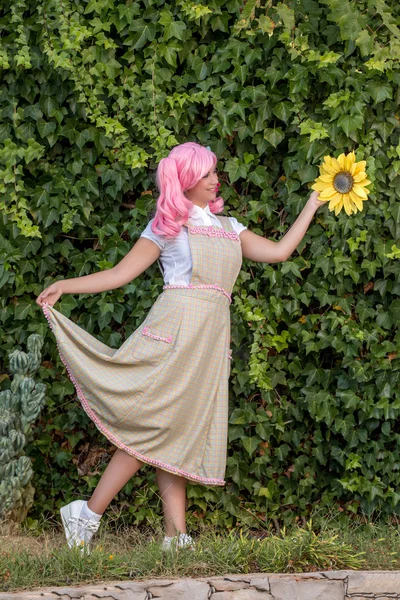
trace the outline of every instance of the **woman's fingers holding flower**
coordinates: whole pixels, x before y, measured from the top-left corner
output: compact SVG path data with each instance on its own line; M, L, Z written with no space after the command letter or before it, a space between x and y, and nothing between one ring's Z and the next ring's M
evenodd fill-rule
M326 204L326 200L323 200L319 199L320 192L316 191L313 191L310 196L308 202L315 204L317 207L318 208L323 205Z

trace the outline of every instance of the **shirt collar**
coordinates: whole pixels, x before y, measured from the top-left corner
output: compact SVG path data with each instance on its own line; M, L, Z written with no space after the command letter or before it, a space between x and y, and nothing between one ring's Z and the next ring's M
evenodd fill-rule
M204 209L194 204L191 210L190 216L199 217L200 217L205 213L209 215L210 217L213 213L211 212L208 203Z

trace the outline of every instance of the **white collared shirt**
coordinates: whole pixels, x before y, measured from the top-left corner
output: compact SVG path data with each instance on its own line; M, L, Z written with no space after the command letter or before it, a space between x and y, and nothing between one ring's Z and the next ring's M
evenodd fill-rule
M161 253L159 261L165 284L174 285L189 285L192 272L192 261L188 237L187 227L182 227L180 232L174 239L166 239L164 236L153 233L151 229L152 219L141 234L141 236L151 240L161 249ZM196 226L212 226L221 228L221 224L216 215L211 212L208 205L204 209L194 204L190 216L190 221ZM238 235L247 228L233 217L229 217L233 229Z

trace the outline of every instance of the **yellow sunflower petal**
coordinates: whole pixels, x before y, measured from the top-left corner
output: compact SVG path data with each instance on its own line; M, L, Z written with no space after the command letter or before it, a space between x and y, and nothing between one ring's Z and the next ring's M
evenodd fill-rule
M355 182L359 182L363 179L366 178L366 173L361 171L354 175L353 174L353 178Z
M327 156L324 156L324 163L326 163L329 167L331 164L331 158L328 154Z
M354 174L358 173L362 171L365 171L366 167L366 160L355 163L355 169Z
M324 168L324 172L328 174L333 175L333 176L337 174L338 170L331 166L324 165L323 170Z
M355 162L355 155L354 151L352 151L346 156L345 163L345 167L346 171L350 171L352 167Z
M351 215L352 213L356 214L358 211L357 207L352 201L349 195L349 201L351 209Z
M332 187L328 187L324 186L326 187L321 191L320 195L320 199L322 200L329 199L333 196L337 194L337 191Z
M362 211L363 209L363 200L356 194L352 191L350 191L349 194L350 198L359 211Z
M327 174L321 174L318 179L323 182L332 184L334 179L333 175Z
M342 170L345 170L346 168L346 160L345 155L343 152L342 154L338 156L337 161L338 161L340 165Z
M335 207L334 212L335 210L335 215L338 216L338 215L342 209L343 207L343 201L342 201Z
M371 184L371 180L370 182L368 179L364 179L355 183L360 186L363 187L367 185ZM366 189L365 190L366 193L370 193L370 190Z
M351 200L350 202L349 194L343 194L343 203L344 209L347 215L349 216L351 215L353 210Z
M356 161L356 156L354 150L350 152L347 156L350 160L351 158L352 163Z
M321 192L326 189L327 185L328 184L318 181L311 186L311 187L313 190Z
M331 167L334 168L336 173L337 173L343 170L341 165L337 159L332 157L331 162Z
M333 210L336 206L342 202L342 194L338 193L330 199L328 207L329 207L329 210Z
M365 189L358 184L354 184L352 190L352 191L363 199L367 199L367 194Z

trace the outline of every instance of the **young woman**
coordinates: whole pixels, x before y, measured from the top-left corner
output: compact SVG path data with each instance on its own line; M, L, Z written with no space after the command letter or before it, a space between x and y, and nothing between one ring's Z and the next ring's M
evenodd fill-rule
M158 198L156 214L127 255L113 268L85 276L56 282L47 287L37 298L54 333L60 354L84 409L99 429L117 448L89 501L76 500L60 509L68 545L89 549L90 539L99 526L101 517L112 499L144 463L155 466L163 508L166 530L162 547L168 548L172 541L180 546L193 546L193 539L186 533L185 518L186 484L187 480L206 485L224 485L227 439L228 380L230 368L230 311L231 293L244 257L254 261L276 263L288 259L304 236L316 210L323 204L314 191L296 221L280 241L274 242L253 233L232 217L217 217L223 208L223 200L218 195L217 158L210 149L189 141L176 147L159 164L157 171ZM110 348L52 307L62 294L96 293L121 287L135 279L158 258L166 285L144 320L119 349Z

